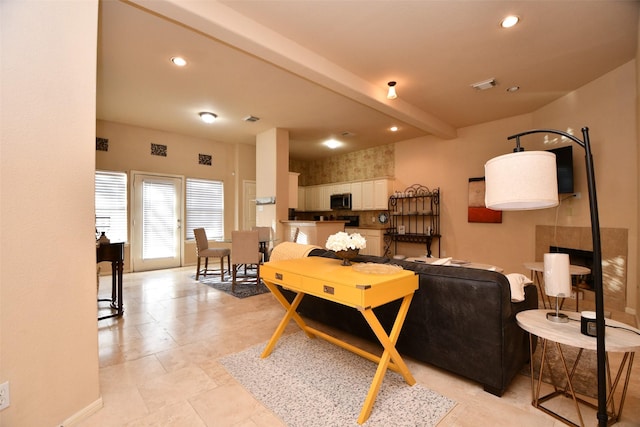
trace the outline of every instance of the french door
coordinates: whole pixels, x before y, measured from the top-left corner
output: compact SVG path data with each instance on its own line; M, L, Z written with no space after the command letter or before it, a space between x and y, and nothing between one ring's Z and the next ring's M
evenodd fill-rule
M182 204L183 199L182 194L183 183L181 178L175 177L133 173L133 201L132 228L133 238L131 243L133 271L140 271L179 267L181 263Z

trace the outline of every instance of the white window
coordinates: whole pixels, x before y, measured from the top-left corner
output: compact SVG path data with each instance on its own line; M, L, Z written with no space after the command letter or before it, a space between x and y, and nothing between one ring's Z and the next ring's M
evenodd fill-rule
M222 239L224 236L224 189L223 182L219 181L186 178L186 240L194 240L194 235L193 230L196 228L204 228L208 239Z
M95 176L95 205L96 227L97 238L103 231L111 242L127 242L128 232L127 223L127 174L119 172L96 171Z

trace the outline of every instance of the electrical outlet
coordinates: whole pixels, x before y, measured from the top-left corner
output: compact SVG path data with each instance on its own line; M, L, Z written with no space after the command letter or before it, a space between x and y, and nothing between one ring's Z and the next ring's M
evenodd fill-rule
M6 409L10 404L9 383L8 381L1 384L0 385L0 411Z

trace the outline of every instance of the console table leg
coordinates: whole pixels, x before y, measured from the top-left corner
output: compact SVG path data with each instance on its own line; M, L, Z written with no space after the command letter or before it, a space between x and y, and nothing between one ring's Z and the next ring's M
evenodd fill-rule
M291 319L293 319L309 338L313 338L315 337L309 330L306 324L296 311L305 294L301 292L297 294L292 303L290 304L286 298L281 294L276 285L266 281L264 281L265 284L275 297L286 310L286 314L280 322L276 330L261 355L261 358L265 358L269 356Z
M382 355L359 417L357 422L360 424L364 423L369 417L374 403L391 360L398 367L398 371L409 385L414 385L416 382L400 355L397 351L395 347L401 329L407 314L413 295L413 293L404 297L402 303L395 320L389 337L371 308L364 309L360 310L385 350Z

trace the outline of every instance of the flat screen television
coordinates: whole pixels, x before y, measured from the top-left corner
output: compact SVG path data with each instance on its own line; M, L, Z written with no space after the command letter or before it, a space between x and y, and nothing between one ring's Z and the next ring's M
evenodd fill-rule
M567 146L554 149L548 150L556 155L557 176L558 186L558 193L563 194L574 193L573 164L572 146Z

